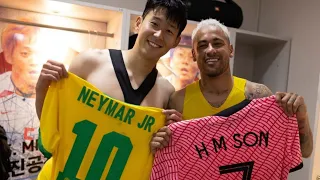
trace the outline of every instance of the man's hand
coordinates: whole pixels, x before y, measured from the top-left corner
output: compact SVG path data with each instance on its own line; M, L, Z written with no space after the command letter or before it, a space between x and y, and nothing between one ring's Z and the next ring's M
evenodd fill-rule
M291 117L291 116L296 115L298 120L301 119L306 119L307 115L307 108L303 97L298 95L298 94L293 93L277 92L276 94L276 98L277 102L283 109L287 115Z
M174 109L170 109L166 110L163 110L163 112L166 116L166 125L168 125L172 123L181 121L182 119L182 114L177 111Z
M156 151L159 149L161 149L168 146L171 134L171 132L169 128L165 126L163 128L159 129L157 133L154 134L151 142L150 143L151 151L155 156Z
M36 89L36 104L35 102L36 107L36 111L39 119L41 118L41 114L44 101L49 87L52 81L59 81L60 79L68 77L68 74L64 65L61 63L49 60L44 64L37 82Z
M163 112L166 116L166 126L160 129L159 129L157 133L154 134L152 140L150 144L152 153L155 154L158 149L161 149L168 146L171 134L171 132L169 128L167 126L168 125L172 123L181 121L182 119L182 114L177 111L173 109L169 109L167 110L163 110Z
M64 64L55 61L49 60L43 65L43 67L37 83L37 90L41 91L43 89L47 89L53 80L54 81L59 81L60 79L68 77L68 74Z
M299 130L300 146L303 158L311 157L309 156L312 154L313 148L313 137L309 122L308 114L307 112L307 108L303 97L298 95L299 94L291 93L278 92L277 94L276 92L276 98L277 102L283 109L288 116L291 116L296 115L296 116L298 123Z

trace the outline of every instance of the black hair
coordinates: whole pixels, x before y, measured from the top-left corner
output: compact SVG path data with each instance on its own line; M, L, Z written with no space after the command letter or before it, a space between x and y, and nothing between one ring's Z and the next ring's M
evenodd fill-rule
M145 18L147 14L151 11L158 10L162 10L160 9L166 10L166 16L168 20L176 24L177 24L179 31L178 36L180 35L185 28L187 23L187 7L184 2L183 2L180 0L147 0L147 2L144 10L142 15L143 19Z

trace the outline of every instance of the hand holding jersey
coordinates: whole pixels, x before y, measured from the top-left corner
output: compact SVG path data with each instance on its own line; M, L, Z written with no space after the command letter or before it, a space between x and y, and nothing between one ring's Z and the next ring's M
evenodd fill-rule
M153 156L148 145L153 134L164 125L165 116L160 108L145 107L128 104L105 95L94 86L78 77L73 74L69 73L69 77L52 84L48 90L43 109L40 126L42 143L45 150L52 154L52 173L53 179L109 179L148 179L150 174L153 160Z
M182 114L174 109L165 109L167 110L163 110L163 112L166 116L166 125L168 125L172 123L181 121L182 119Z
M276 95L276 98L277 102L283 109L288 116L291 116L296 115L298 120L301 119L306 119L307 115L307 108L303 97L299 95L294 93L278 92L274 95Z
M310 126L307 110L307 108L303 97L298 95L299 94L291 93L277 92L276 95L277 102L282 108L288 116L293 116L294 114L297 118L299 130L300 143L303 157L306 158L311 156L313 149L313 135Z
M198 23L192 34L192 49L194 61L197 62L200 72L201 79L174 93L171 97L169 103L169 108L173 108L182 113L184 119L190 119L207 116L214 115L227 108L238 103L244 99L249 99L249 100L271 96L272 92L268 87L262 84L256 83L240 78L231 75L230 65L230 60L233 56L233 47L230 41L230 34L226 26L213 19L207 19ZM301 149L303 157L310 157L313 147L312 133L309 123L306 107L302 97L292 93L276 93L277 98L287 115L297 115L301 144ZM156 136L152 139L156 140Z
M37 82L36 89L37 98L36 99L36 108L38 117L40 120L42 108L44 100L45 97L50 84L54 81L56 82L63 78L69 77L68 76L68 74L64 64L55 61L49 60L43 65L41 72L41 73Z
M69 69L72 73L98 88L102 92L108 95L109 100L115 99L128 103L144 106L149 106L161 108L166 108L170 95L174 90L173 86L164 78L158 75L155 68L159 59L171 49L177 46L181 38L180 36L187 23L186 6L181 0L148 0L142 15L138 17L135 24L138 31L138 35L134 46L131 50L90 49L80 53L71 63ZM118 120L107 122L112 124L110 125L96 126L90 122L99 123L102 119L93 118L95 120L78 123L72 134L72 127L59 122L59 131L53 132L55 126L44 134L42 138L44 147L55 153L52 158L53 170L54 176L58 172L63 172L63 176L77 177L84 178L87 172L88 178L100 179L101 173L103 171L102 177L106 177L107 172L116 179L115 175L121 174L118 170L124 167L124 161L129 153L130 148L117 144L123 142L128 144L128 138L119 137L116 133L102 134L103 127L114 128L114 130L127 136L139 136L140 142L135 143L131 154L141 153L144 158L137 160L140 165L132 166L130 158L124 168L131 168L131 176L136 168L141 168L143 163L148 168L141 172L134 172L140 174L135 178L149 179L148 175L151 169L147 164L153 157L149 148L149 143L155 130L160 128L150 115L137 124L136 120L130 121L131 114L127 117L122 110L110 105L110 107L103 112L114 112L117 117L109 117L118 119ZM73 155L71 155L64 169L55 168L66 163L57 157L67 156L70 152L63 149L57 150L55 144L51 147L49 143L64 144L69 137L74 141L86 135L93 134L92 142L89 143L90 138L86 137L85 143L75 143L75 148L66 145L66 148L76 149L83 156L87 147L89 152L82 158L77 158ZM37 111L41 112L47 86L44 85L39 88L39 96L37 96ZM106 165L107 157L109 156L113 157L114 151L110 152L113 148L106 141L111 142L120 146L114 160L110 160ZM107 102L106 97L98 96L92 94L87 98L91 101ZM154 114L155 119L161 119L164 126L164 114L161 110ZM66 113L60 117L70 116L68 120L76 120L80 112L73 117L62 109L60 112ZM92 146L96 146L96 140L99 140L99 135L103 137L101 145L98 149L91 149ZM126 169L122 176L125 179L132 178ZM113 124L117 122L119 124L124 123L122 131ZM93 104L88 101L84 103L95 108L97 104ZM45 128L44 118L41 117L41 127ZM135 108L130 108L135 110L135 116L142 116ZM93 157L93 153L97 153L96 157L90 161L90 156ZM134 134L129 128L138 128ZM57 70L51 69L50 73L55 73L57 76ZM62 80L64 82L70 82L70 77ZM140 130L144 131L148 130L147 134L142 135ZM84 110L80 113L87 112L86 116L92 113ZM50 138L50 132L55 133L56 135ZM153 84L148 81L150 74ZM52 123L56 123L61 119L55 119ZM45 78L39 78L39 81L45 81ZM116 162L110 168L110 162ZM88 163L81 164L82 159ZM146 114L149 108L144 108ZM87 128L81 128L85 123ZM67 133L59 134L62 130ZM61 108L61 105L58 106L53 108ZM56 84L63 84L60 81ZM154 123L153 128L149 127ZM49 88L54 90L54 86ZM78 161L73 164L73 160ZM134 123L130 126L129 122ZM101 114L96 116L100 118ZM120 117L125 119L119 120ZM88 131L84 133L80 131ZM92 169L88 167L92 165Z
M178 122L182 120L182 114L177 111L173 109L167 109L169 110L164 110L163 112L166 116L166 126L165 126L160 129L154 134L152 139L150 143L150 147L153 154L158 150L168 146L169 140L170 140L171 132L167 125L171 124L175 122Z
M168 147L158 151L155 157L151 178L152 180L159 179L163 180L182 179L249 179L277 179L284 180L288 178L288 173L302 168L302 160L299 141L299 132L296 117L288 117L276 102L275 96L265 98L255 99L241 110L227 117L215 116L211 116L174 123L168 126L172 133L172 137Z

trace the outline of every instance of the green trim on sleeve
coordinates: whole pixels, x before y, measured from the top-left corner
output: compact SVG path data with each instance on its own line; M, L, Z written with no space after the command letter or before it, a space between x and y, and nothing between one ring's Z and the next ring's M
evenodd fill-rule
M40 152L47 158L49 158L47 159L51 158L52 154L46 150L42 143L41 136L40 127L38 131L39 133L38 140L38 144Z

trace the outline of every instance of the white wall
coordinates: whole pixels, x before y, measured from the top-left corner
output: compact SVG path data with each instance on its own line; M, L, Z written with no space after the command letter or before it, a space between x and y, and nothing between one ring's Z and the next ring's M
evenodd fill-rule
M256 31L258 26L258 17L257 19L259 12L258 13L259 1L261 0L235 0L236 3L242 8L244 16L244 20L241 29L249 30L252 31ZM81 1L92 3L105 5L109 6L116 7L124 8L139 11L143 11L145 4L148 0L78 0Z
M320 0L314 0L303 1L299 0L261 0L261 10L259 27L259 31L270 34L279 36L292 38L291 58L288 87L288 91L296 92L305 97L305 100L307 104L310 118L311 127L315 130L315 112L317 96L318 81L320 65L319 55L320 29L320 20L319 22L320 13L319 9L320 5ZM315 176L311 177L311 171L314 155L316 151L314 151L312 158L304 159L304 169L294 173L290 177L291 180L310 179L315 180ZM315 137L317 133L313 131ZM320 160L318 155L318 164ZM320 169L318 169L319 174L320 176ZM318 141L318 147L320 142Z
M259 7L260 0L234 0L242 9L244 18L242 26L239 28L251 31L257 31L258 25Z

